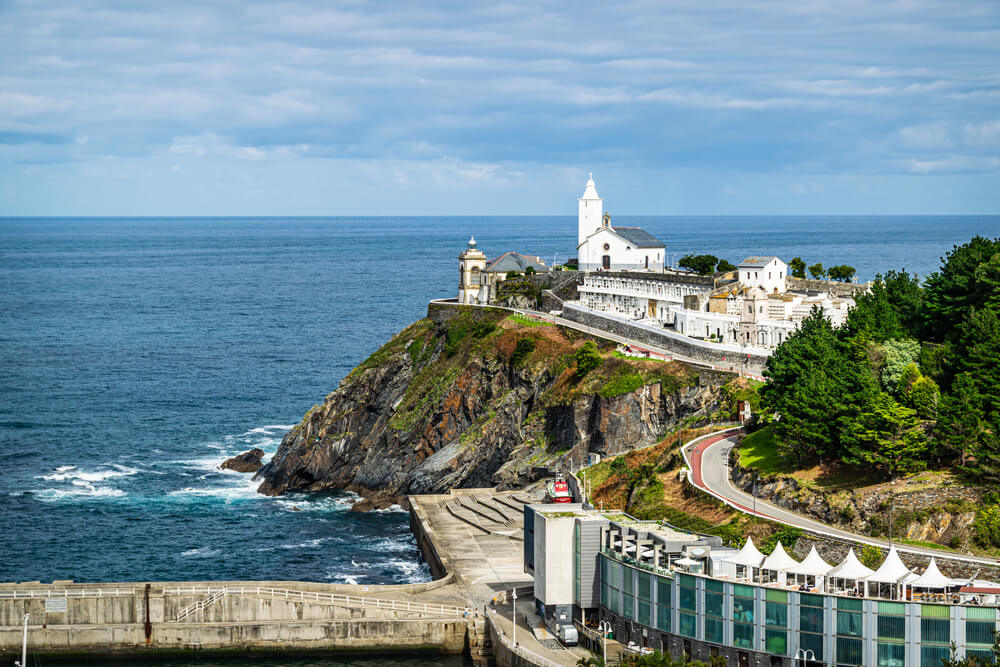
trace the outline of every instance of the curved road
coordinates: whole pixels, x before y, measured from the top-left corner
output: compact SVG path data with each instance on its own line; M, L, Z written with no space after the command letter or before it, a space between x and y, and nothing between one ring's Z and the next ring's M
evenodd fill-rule
M849 541L874 545L885 548L890 546L890 542L840 530L757 498L755 503L753 496L735 487L729 477L728 455L730 450L737 442L735 437L722 435L694 441L684 446L683 452L692 472L692 481L694 485L741 511L805 529L809 531ZM894 543L898 551L996 566L1000 561L996 559L971 556L951 552Z

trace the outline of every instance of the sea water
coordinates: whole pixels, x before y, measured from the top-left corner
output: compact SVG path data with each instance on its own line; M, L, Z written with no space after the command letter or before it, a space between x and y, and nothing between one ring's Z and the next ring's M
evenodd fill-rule
M285 432L335 387L350 369L408 323L425 315L427 300L456 294L458 256L472 233L490 258L510 249L561 262L575 254L576 218L562 217L239 219L0 219L0 506L5 538L0 554L0 580L136 581L222 579L305 580L370 584L413 582L430 578L400 508L362 514L348 511L355 498L347 493L259 496L251 476L217 469L222 460L255 446L272 455ZM925 274L937 268L939 256L976 234L1000 236L1000 217L680 217L615 218L617 224L642 226L666 243L670 262L687 253L710 253L736 262L749 255L801 256L808 264L853 264L863 280L890 268Z

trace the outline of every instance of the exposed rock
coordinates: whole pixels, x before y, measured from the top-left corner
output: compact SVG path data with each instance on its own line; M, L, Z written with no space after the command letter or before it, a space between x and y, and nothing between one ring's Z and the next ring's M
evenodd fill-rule
M243 473L257 472L263 467L262 460L264 453L262 449L254 448L244 453L228 459L220 465L220 469L228 469Z
M531 327L509 320L505 311L457 309L432 320L421 320L404 330L352 372L286 436L270 462L258 472L261 493L276 495L287 491L347 489L368 497L397 501L408 493L437 493L460 487L499 486L507 488L527 483L539 469L559 469L584 463L589 452L611 455L657 441L667 429L688 417L717 408L720 386L732 376L710 372L697 374L681 363L634 362L608 357L604 365L580 381L575 377L572 353L583 342L579 333L554 327ZM660 379L617 396L601 389L612 375L631 370ZM527 358L512 361L516 342L529 337L536 345Z

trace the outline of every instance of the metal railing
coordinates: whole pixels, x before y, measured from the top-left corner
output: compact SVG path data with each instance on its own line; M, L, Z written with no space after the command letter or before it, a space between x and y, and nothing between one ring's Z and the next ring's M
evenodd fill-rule
M198 601L180 611L177 616L176 620L180 621L189 616L204 609L223 597L226 597L226 590L224 589L213 594L205 600Z
M565 665L547 658L538 654L519 645L514 645L512 639L507 636L499 625L491 620L491 624L500 640L508 650L535 665L542 667L565 667ZM496 616L496 610L493 610L493 615Z
M349 606L359 606L396 611L438 615L450 618L469 617L474 613L470 609L456 606L389 599L360 597L342 594L304 591L263 587L197 587L181 588L164 588L164 595L208 595L213 596L217 594L262 597L270 599L281 599L319 602Z
M131 596L135 595L135 588L122 589L117 588L113 589L67 589L21 590L0 590L0 599L25 599L64 598L117 597Z

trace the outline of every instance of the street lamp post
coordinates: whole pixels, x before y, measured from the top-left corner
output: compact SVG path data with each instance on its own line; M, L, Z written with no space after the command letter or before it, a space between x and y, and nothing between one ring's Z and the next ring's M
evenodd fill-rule
M799 648L801 649L797 649L794 659L797 661L814 662L816 659L815 653L811 649L807 650Z
M611 626L610 622L605 620L600 622L598 625L598 629L601 634L602 658L602 664L606 666L606 640L607 636L611 631Z
M517 598L516 591L515 587L512 591L512 614L513 628L512 637L515 648L517 647L516 634L516 627L517 623L516 618L516 602Z
M757 490L758 473L756 471L754 475L753 490L753 515L756 516L757 514L756 510Z

